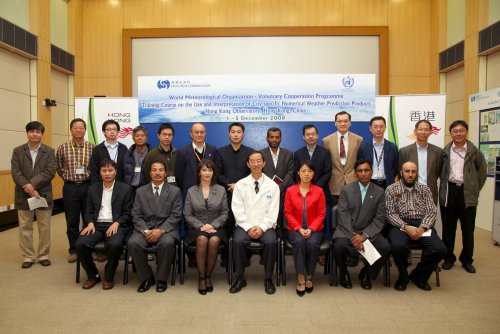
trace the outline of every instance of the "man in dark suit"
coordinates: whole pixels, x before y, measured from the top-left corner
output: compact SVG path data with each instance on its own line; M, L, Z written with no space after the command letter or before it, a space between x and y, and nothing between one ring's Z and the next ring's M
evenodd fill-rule
M367 140L362 143L358 151L357 158L358 160L365 159L372 162L373 170L373 174L371 182L376 184L385 190L386 187L394 182L398 172L398 160L399 156L397 146L384 138L386 127L386 120L381 116L375 116L370 121L370 131L373 136L373 140Z
M117 165L112 159L105 159L99 164L101 182L90 185L88 195L84 218L85 226L76 242L76 251L88 278L83 284L82 289L90 289L100 282L101 278L92 257L92 251L99 241L105 240L107 260L103 285L103 289L108 290L114 288L114 277L122 251L122 247L130 230L131 210L133 203L133 191L131 186L116 180Z
M400 149L399 156L398 170L401 170L403 164L410 161L417 164L418 172L418 182L427 185L431 191L434 203L437 205L438 195L438 188L437 181L441 173L444 159L444 153L442 149L432 144L428 143L428 139L432 132L432 124L427 120L421 120L416 123L414 132L416 136L416 142Z
M174 256L176 240L179 240L179 222L181 218L181 196L179 188L165 182L166 176L166 163L156 161L151 164L150 176L151 182L137 189L134 205L132 211L132 217L134 225L134 230L128 242L128 248L136 267L138 277L141 283L137 291L141 293L149 290L150 286L156 283L152 270L148 263L147 253L153 249L156 253L157 264L156 277L157 281L156 292L164 292L167 288L167 282L170 266Z
M118 132L120 131L120 127L119 123L111 119L105 121L102 125L102 130L106 139L106 140L95 147L92 152L92 156L89 164L90 172L90 180L91 184L102 182L99 168L100 162L106 159L110 159L116 162L117 166L117 171L116 180L129 184L130 184L133 174L133 163L132 158L127 147L118 141Z
M371 279L376 277L390 253L390 246L386 239L380 234L385 222L385 201L384 190L370 182L373 173L371 162L365 159L357 161L354 166L356 176L359 181L345 185L341 191L338 206L338 226L333 235L334 243L334 256L339 267L340 283L346 290L353 287L347 269L347 257L354 252L364 250L364 243L368 240L382 256L370 266L367 261L359 275L360 282L363 289L372 289Z

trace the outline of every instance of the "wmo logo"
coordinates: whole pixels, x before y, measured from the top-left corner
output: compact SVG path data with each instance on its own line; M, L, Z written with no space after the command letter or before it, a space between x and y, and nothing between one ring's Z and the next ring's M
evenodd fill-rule
M342 82L344 86L344 87L349 88L353 87L354 83L354 78L347 76L349 77L344 77L342 80Z
M168 80L159 80L157 83L157 87L160 89L168 89L170 86L170 81Z

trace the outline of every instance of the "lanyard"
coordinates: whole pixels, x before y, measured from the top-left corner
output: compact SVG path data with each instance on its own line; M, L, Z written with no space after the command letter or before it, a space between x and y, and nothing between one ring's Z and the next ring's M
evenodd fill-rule
M452 148L453 152L455 152L461 159L465 159L465 154L463 157L458 150L454 147Z
M377 155L377 153L374 145L373 150L374 154L376 162L377 162L377 170L379 167L380 163L382 160L384 152L384 148L382 147L381 153L379 158Z

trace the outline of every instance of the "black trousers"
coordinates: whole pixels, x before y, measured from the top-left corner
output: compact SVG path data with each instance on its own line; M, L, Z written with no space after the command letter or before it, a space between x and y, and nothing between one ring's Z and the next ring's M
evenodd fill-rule
M301 274L314 275L316 266L320 252L320 247L324 234L322 231L312 232L311 236L306 240L298 231L287 230L287 237L293 247L293 254L296 273Z
M80 216L83 217L86 205L86 200L88 191L89 183L72 184L67 182L65 182L63 186L63 202L65 215L67 226L67 234L69 245L69 253L76 253L75 245L80 233Z
M122 250L124 243L129 232L128 228L119 227L116 234L106 238L105 234L111 223L95 223L95 233L88 235L80 235L76 242L76 251L83 267L86 272L88 278L96 277L98 274L98 270L93 260L92 253L93 249L100 241L104 240L106 249L107 261L105 267L105 272L104 279L109 281L113 280Z
M473 263L474 240L474 236L476 212L477 206L471 206L466 208L464 198L464 191L463 186L457 186L452 183L448 183L448 207L441 206L440 208L443 230L443 241L447 248L447 253L445 257L445 261L456 262L456 257L454 253L454 249L457 225L459 219L462 233L462 243L463 247L459 257L460 262L465 263Z
M446 247L437 234L436 230L432 228L431 236L427 237L422 237L418 240L411 240L407 233L402 231L398 228L393 226L389 232L389 240L391 245L393 257L401 278L407 280L408 275L407 271L408 263L408 257L410 252L408 245L410 242L419 244L423 248L421 260L417 265L413 272L416 279L422 282L427 282L430 276L437 266L439 262L443 259L447 252ZM420 226L421 220L405 220L405 222L410 225L416 227Z
M233 236L233 249L235 269L237 277L244 277L245 264L247 257L247 248L250 244L251 240L248 234L240 227L236 227ZM265 279L271 279L272 277L277 254L277 238L275 230L271 228L266 231L258 240L263 243L263 257L265 273Z
M351 243L350 239L346 238L336 238L333 242L335 260L339 268L339 277L344 280L348 275L347 262L347 258L355 253L359 254ZM390 255L391 247L386 239L382 235L378 235L374 240L370 240L374 247L381 254L381 258L371 265L365 261L364 267L370 278L375 279L378 275L385 262Z

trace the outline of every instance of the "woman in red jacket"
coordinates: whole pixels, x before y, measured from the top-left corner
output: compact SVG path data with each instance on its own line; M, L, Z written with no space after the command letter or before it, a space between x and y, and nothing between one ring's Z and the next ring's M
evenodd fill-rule
M311 293L313 290L313 284L312 280L314 273L320 250L320 244L323 238L324 221L326 212L326 205L323 189L311 183L315 173L315 166L311 161L307 160L302 162L298 165L297 172L300 179L299 183L288 188L285 197L285 215L288 225L287 236L293 246L293 253L295 266L297 274L297 286L296 291L299 296L303 296L306 292Z

